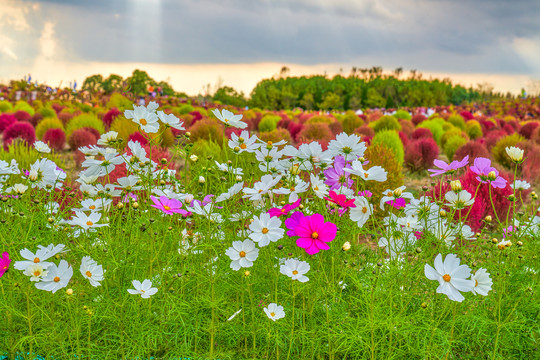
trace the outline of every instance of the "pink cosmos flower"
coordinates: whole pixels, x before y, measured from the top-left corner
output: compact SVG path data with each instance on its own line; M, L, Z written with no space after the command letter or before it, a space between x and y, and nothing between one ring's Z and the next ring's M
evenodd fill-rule
M301 201L300 197L297 201L292 204L287 204L282 207L284 208L272 208L267 211L270 216L273 217L279 217L283 215L288 215L289 212L299 206Z
M303 217L299 222L299 223L294 230L295 234L299 237L296 242L297 246L305 249L308 254L312 255L317 253L321 250L329 250L330 248L327 243L331 241L336 237L337 231L337 227L334 223L328 222L324 222L324 217L320 214L313 214L315 215Z
M515 227L514 229L513 225L511 225L507 228L503 228L503 239L513 236L516 231L517 233L518 227Z
M344 156L336 156L334 162L334 167L324 170L324 174L327 179L323 183L331 187L329 189L334 190L340 188L342 185L349 188L353 185L354 181L350 177L350 173L344 171L343 168L352 168L345 160Z
M474 165L470 167L471 172L472 171L479 176L475 177L479 181L483 183L489 183L495 188L505 188L506 186L507 180L499 176L499 172L495 168L491 166L491 160L483 157L479 157L474 160ZM490 178L490 173L496 174L493 178Z
M355 199L347 199L346 195L342 194L338 194L332 190L329 193L330 197L325 197L324 199L330 202L338 205L342 209L339 209L339 214L340 216L344 213L350 208L352 207L353 208L357 206L354 203ZM330 211L333 213L335 210Z
M394 208L399 210L400 209L405 207L406 205L405 199L403 198L396 198L398 199L388 201L385 203L394 207Z
M463 167L467 165L468 163L469 156L467 155L460 161L456 161L458 160L453 161L449 164L443 161L438 159L434 160L434 165L440 168L441 169L428 169L428 171L434 173L429 176L434 176L451 173L458 169Z
M9 254L6 252L4 252L0 258L0 276L1 278L8 269L11 262L11 259L9 259Z
M182 215L187 215L189 212L180 208L183 206L182 202L176 199L170 199L162 195L158 200L155 196L150 196L151 200L155 203L151 206L163 211L165 214L172 215L176 213L180 213Z
M358 196L363 196L367 198L369 198L373 196L372 192L368 190L366 190L358 192Z
M298 225L299 224L301 219L305 217L305 216L302 212L298 211L296 211L287 219L284 222L287 229L289 229L289 230L286 234L290 237L292 237L297 236L295 230L295 229Z

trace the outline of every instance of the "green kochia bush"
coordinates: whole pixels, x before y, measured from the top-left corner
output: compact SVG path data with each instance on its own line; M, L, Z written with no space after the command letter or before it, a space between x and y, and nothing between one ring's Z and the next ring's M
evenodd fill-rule
M465 126L465 130L470 138L475 139L479 138L483 136L483 133L482 128L478 121L474 120L471 120L467 122Z
M459 134L454 134L446 141L444 147L443 146L443 151L449 160L450 161L452 161L454 155L457 149L458 149L468 142L468 140L461 135Z
M281 119L281 117L276 115L267 115L263 117L259 123L258 128L260 132L269 132L277 128L277 124Z
M8 101L7 100L3 100L1 101L0 102L0 113L8 112L12 110L13 109L13 105Z
M401 166L404 161L404 147L402 142L397 131L391 130L385 130L377 133L373 138L371 144L375 145L379 144L383 144L394 152L396 159Z
M411 120L412 116L409 112L405 110L399 109L399 111L398 109L394 115L393 113L393 117L400 120Z
M344 115L342 120L341 121L343 127L343 131L350 135L354 132L354 130L362 126L364 122L363 121L360 117L353 113L346 113L348 114Z
M74 130L83 128L88 127L96 129L102 135L105 131L103 122L94 114L88 113L90 114L82 114L75 117L68 122L66 129L66 134L69 139Z
M375 132L379 132L385 130L401 130L401 125L400 125L398 120L393 116L389 115L384 115L379 119L372 125Z
M454 126L462 130L465 130L465 122L462 116L455 114L457 115L451 115L447 120L447 122L451 123Z

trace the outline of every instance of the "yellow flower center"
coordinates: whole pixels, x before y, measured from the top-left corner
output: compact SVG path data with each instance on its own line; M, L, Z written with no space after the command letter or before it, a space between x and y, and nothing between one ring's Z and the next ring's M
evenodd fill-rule
M89 271L87 271L86 274L87 277L92 277L92 273Z
M369 176L369 175L366 171L364 174L366 178Z
M313 232L311 236L313 240L314 239L318 239L319 235L317 232Z
M90 207L89 205L89 209L93 210L97 208L96 207L95 205L91 205Z
M165 205L164 208L166 210L170 210L171 208L169 206Z
M362 211L364 214L367 213L368 210L367 207L363 207L362 210Z
M273 312L270 313L271 317L275 317L275 313Z
M242 149L246 149L247 147L247 145L243 143L240 145L241 150Z
M139 121L141 125L145 126L146 124L147 126L147 121L143 118L144 119L140 119L140 121Z
M243 251L242 250L239 254L240 257L245 257L246 255L247 254Z
M87 221L86 225L88 226L92 226L93 224L93 222L91 221Z
M61 279L57 276L53 279L55 283L56 282L59 282L60 280Z
M39 263L40 261L41 260L37 257L32 261L35 263Z
M35 277L37 277L41 275L41 272L38 270L37 270L33 273Z
M262 233L265 234L267 234L269 231L266 227L262 229Z
M450 282L451 278L452 277L448 274L444 274L446 275L443 275L443 280L447 282Z
M320 190L319 189L318 186L315 186L314 189L316 191Z
M297 275L299 273L297 272L299 271L296 270L292 271L293 276L294 275Z
M478 285L478 282L475 278L475 287L479 286Z

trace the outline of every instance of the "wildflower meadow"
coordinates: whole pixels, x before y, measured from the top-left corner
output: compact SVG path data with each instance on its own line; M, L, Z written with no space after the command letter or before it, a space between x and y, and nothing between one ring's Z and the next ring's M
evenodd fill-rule
M301 111L278 112L210 104L179 104L166 97L139 101L118 94L92 103L72 99L0 102L3 149L0 154L0 358L14 359L506 359L540 359L539 291L540 207L535 189L540 183L538 120L505 110L529 106L536 110L539 103L485 104L475 109L449 106L328 113Z

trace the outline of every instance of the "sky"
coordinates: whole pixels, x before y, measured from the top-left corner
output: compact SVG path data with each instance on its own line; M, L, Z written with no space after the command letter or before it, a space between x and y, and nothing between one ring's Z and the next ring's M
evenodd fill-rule
M86 77L95 74L129 76L134 69L146 70L153 79L168 81L176 90L194 95L226 85L249 94L258 81L277 75L283 66L287 66L292 76L316 74L349 74L352 67L367 68L378 66L389 72L401 66L406 77L413 68L425 77L449 77L455 83L470 86L488 83L497 91L517 93L540 81L540 1L534 0L152 0L0 0L0 84L31 74L32 79L55 86L75 81L81 84Z

